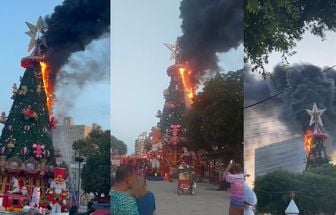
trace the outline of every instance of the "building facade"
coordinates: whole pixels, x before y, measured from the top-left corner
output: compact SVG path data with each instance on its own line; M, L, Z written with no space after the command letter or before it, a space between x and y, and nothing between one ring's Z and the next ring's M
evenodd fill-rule
M273 171L277 169L282 169L294 172L300 172L305 164L305 156L303 134L297 131L300 127L294 119L285 123L281 121L279 117L282 111L282 102L278 100L270 100L244 110L244 164L245 171L251 175L246 181L251 185L253 185L256 176L262 175Z
M142 134L138 136L137 140L135 142L135 150L134 152L135 156L140 157L142 157L146 155L146 151L145 149L148 137L146 132L142 133Z

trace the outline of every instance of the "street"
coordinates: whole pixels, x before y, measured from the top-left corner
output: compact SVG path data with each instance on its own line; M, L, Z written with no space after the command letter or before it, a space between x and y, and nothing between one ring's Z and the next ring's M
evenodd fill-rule
M217 186L212 185L208 183L197 183L196 193L194 197L191 194L185 193L180 196L177 193L177 181L175 180L174 182L158 181L147 181L148 189L149 191L153 192L156 200L156 215L219 215L223 215L228 214L228 210L230 201L229 196L230 194L226 191L217 191Z

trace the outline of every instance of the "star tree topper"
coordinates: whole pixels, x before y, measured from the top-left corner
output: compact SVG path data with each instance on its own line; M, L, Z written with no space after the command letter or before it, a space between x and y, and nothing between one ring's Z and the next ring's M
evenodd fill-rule
M175 59L176 64L180 59L180 49L181 51L179 44L179 40L178 37L175 43L175 44L164 43L165 46L171 51L171 55L170 60Z
M316 123L322 126L323 126L322 120L321 118L322 114L327 110L325 109L318 109L318 108L315 102L314 101L313 108L312 110L306 109L306 110L310 116L311 117L310 122L310 126Z
M46 46L46 42L45 37L40 37L45 33L44 30L44 25L41 15L38 19L36 26L28 22L25 22L29 29L29 31L25 32L31 39L28 48L28 52L29 52L33 49L32 55L38 54L39 56L40 54L40 45L42 45Z

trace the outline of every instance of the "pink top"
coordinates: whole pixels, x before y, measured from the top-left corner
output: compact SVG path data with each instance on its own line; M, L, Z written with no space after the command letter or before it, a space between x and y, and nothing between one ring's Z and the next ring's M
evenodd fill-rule
M226 177L225 178L227 182L231 184L230 190L231 194L231 204L233 204L237 206L242 206L244 202L244 174L235 174L227 173Z

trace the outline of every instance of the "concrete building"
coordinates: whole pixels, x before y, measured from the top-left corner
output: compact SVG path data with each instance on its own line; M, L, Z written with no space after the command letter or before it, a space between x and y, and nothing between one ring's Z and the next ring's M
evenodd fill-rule
M283 104L278 100L270 100L244 110L244 163L245 169L251 176L247 180L250 185L254 184L255 176L262 175L277 169L283 169L294 172L300 172L304 168L305 156L303 137L303 133L291 132L300 128L294 118L292 121L285 124L278 118L282 110L281 105ZM292 130L288 125L294 126Z
M144 132L142 134L138 136L137 140L135 142L135 151L134 151L136 156L141 157L145 155L146 154L145 150L145 146L147 141L147 134L148 133Z
M78 140L86 138L92 130L100 126L96 124L92 124L92 126L84 125L74 125L73 118L71 117L65 117L62 125L58 125L53 131L53 143L54 147L60 149L63 156L63 158L66 163L70 168L70 187L76 191L78 190L79 176L78 178L79 170L79 163L75 161L76 154L72 147L73 143ZM80 169L82 169L85 163L81 163Z
M65 117L62 125L58 125L53 131L52 136L53 134L53 144L55 148L59 148L61 150L63 157L64 161L70 166L72 162L74 162L75 153L72 149L72 146L74 142L78 140L83 139L88 136L92 129L92 127L97 126L96 124L93 124L93 126L81 125L74 125L73 123L73 119L70 117Z

